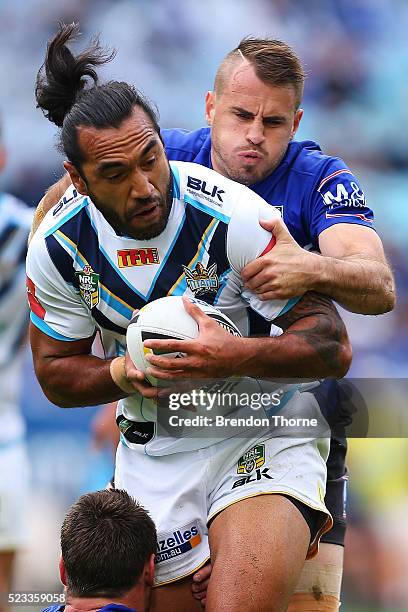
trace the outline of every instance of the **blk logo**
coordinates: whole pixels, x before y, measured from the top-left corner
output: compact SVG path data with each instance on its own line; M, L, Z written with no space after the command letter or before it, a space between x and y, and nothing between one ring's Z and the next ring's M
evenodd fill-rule
M188 187L196 191L200 191L204 194L213 198L217 197L220 202L223 202L222 195L226 192L215 185L213 187L207 186L207 182L190 176L188 176L187 188Z

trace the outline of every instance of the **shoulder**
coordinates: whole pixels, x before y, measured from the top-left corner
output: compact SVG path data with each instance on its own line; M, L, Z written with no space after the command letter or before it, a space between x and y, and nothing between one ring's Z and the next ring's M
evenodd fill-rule
M49 250L50 246L48 238L53 235L71 220L75 223L75 221L80 219L80 213L88 206L90 202L89 198L78 193L71 184L59 201L47 213L35 231L31 233L27 256L27 266L36 265L44 269L49 258L45 256L46 252L49 256Z
M345 162L340 158L327 155L323 152L318 144L312 141L294 141L289 144L286 158L290 168L296 172L309 175L316 180L321 181L334 172L346 172L351 173L351 171Z
M234 210L244 202L258 201L268 207L264 201L247 187L233 181L221 175L215 171L199 164L173 160L170 164L177 188L177 196L185 202L207 211L220 219L228 222Z
M43 220L36 233L40 236L45 237L52 234L60 228L65 223L79 214L81 210L88 206L90 202L89 198L78 193L74 186L70 185L58 202L47 212Z
M161 130L161 134L167 154L170 159L180 159L186 161L192 161L197 155L205 144L210 141L210 128L202 128L197 130L191 131L180 129L169 129Z

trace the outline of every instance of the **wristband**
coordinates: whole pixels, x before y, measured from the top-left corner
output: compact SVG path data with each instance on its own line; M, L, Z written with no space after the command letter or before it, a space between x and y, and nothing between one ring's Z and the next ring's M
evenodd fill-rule
M113 381L121 390L127 394L133 394L137 392L129 380L126 375L125 364L125 357L121 356L113 359L110 364L110 374Z

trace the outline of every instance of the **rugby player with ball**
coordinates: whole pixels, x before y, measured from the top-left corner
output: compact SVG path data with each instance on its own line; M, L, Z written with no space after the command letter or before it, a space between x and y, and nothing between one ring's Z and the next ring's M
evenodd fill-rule
M141 94L125 83L97 84L95 67L107 59L96 45L75 58L66 45L76 28L63 26L49 45L44 71L40 74L36 92L38 105L61 130L61 140L72 185L46 217L31 241L27 261L31 310L31 343L37 376L48 399L63 407L83 406L117 400L122 439L118 449L115 482L143 503L156 523L159 542L153 610L194 610L197 604L191 597L189 576L211 557L213 568L207 596L207 610L286 610L306 556L315 554L320 535L331 526L331 518L323 502L328 441L311 438L272 438L266 431L248 432L248 439L226 438L213 443L204 438L173 440L157 435L155 391L124 355L126 330L133 313L149 302L168 295L196 297L220 308L233 322L243 337L231 335L188 299L184 302L186 311L199 324L198 338L178 341L177 349L186 355L177 360L190 378L246 376L324 377L345 375L352 356L345 328L330 300L313 292L299 299L261 300L243 285L240 272L250 262L273 247L274 239L258 222L279 217L278 212L250 190L198 165L180 162L167 163L155 114ZM276 337L248 338L248 311L285 331ZM150 355L152 375L171 380L180 378L178 369L159 370L158 355ZM312 394L295 392L290 401L306 408L316 403ZM107 359L90 355L93 338L99 332ZM154 349L155 339L144 345ZM196 191L205 182L205 193Z

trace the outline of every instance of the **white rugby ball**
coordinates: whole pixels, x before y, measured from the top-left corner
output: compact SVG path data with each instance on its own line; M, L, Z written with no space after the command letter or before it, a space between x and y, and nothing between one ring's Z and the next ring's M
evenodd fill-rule
M134 364L140 371L145 372L149 364L144 357L148 354L155 351L144 346L143 342L148 339L194 339L198 337L199 331L197 323L185 310L181 296L168 296L150 302L135 314L128 325L126 338L127 349ZM216 308L200 300L188 298L195 304L207 315L219 323L225 330L234 335L241 336L239 330L229 318ZM155 386L157 382L154 377L147 375L147 379ZM177 358L181 353L166 353Z

